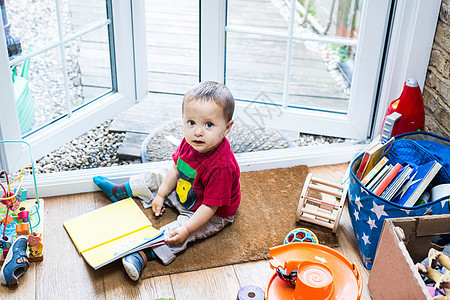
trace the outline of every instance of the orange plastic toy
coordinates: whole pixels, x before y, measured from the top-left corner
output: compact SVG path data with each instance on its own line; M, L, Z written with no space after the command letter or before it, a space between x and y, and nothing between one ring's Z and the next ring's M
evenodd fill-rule
M360 299L363 285L362 277L357 266L338 252L328 247L319 244L305 243L291 243L274 247L269 249L270 255L273 259L270 263L272 269L277 270L267 283L265 294L266 293L267 300L289 300L318 299ZM281 270L287 274L295 275L297 276L288 282L280 278L278 272Z

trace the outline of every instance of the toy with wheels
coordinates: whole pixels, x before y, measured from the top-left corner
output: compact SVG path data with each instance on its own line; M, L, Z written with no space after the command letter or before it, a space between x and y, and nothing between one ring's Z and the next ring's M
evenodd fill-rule
M298 205L296 215L296 221L305 221L332 229L332 233L336 233L339 221L346 198L348 186L343 187L339 185L319 178L313 177L313 173L309 173L305 181ZM319 199L310 193L314 191L321 194L321 199Z
M363 285L362 277L357 266L338 252L328 247L319 244L305 243L291 243L274 247L269 249L270 256L274 259L270 263L271 268L276 270L267 283L265 292L267 300L288 300L313 299L319 300L326 299L360 299Z
M308 242L318 244L319 242L317 236L311 231L305 228L297 228L292 230L287 234L287 235L284 241L284 245L285 244L296 242Z

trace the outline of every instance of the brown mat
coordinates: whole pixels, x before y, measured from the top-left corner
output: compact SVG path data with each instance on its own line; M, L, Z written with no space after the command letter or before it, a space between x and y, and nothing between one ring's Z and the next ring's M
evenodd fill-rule
M234 223L226 227L220 232L213 236L190 244L184 252L178 254L177 258L169 266L164 266L156 260L148 262L142 274L143 279L157 276L221 266L269 258L268 248L282 244L287 233L296 227L304 227L313 231L317 236L321 244L333 247L338 246L337 237L328 229L305 222L296 223L295 215L302 187L308 172L308 167L304 166L241 173L241 187L242 199ZM177 214L171 209L167 208L163 217L155 218L150 209L144 210L156 229L176 219Z

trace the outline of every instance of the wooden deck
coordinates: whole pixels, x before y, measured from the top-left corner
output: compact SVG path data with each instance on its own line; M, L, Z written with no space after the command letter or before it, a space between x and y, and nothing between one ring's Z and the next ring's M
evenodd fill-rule
M247 285L255 285L264 289L268 280L273 273L267 260L164 276L156 277L136 282L129 280L120 263L114 263L96 271L89 267L78 253L63 227L62 222L71 218L93 210L110 202L102 192L53 197L45 199L44 240L44 258L42 262L32 263L26 274L19 279L18 289L10 290L5 286L0 286L0 299L136 299L149 299L170 298L181 300L235 299L240 288ZM370 299L367 287L369 271L363 267L347 208L343 213L337 233L340 246L336 249L349 259L357 264L362 274L364 283L362 299ZM335 165L309 168L315 176L335 182L339 182L345 172L347 164ZM295 212L286 212L287 216L295 217Z
M149 91L158 93L183 94L194 84L199 81L199 1L170 0L153 0L146 2L148 78ZM284 73L286 60L286 41L282 39L253 35L228 32L226 44L226 82L236 99L254 100L262 91L274 102L282 103ZM324 55L319 52L319 43L294 41L292 50L290 96L289 105L329 110L346 111L348 103L348 98L332 75L324 60ZM111 87L111 80L108 65L109 58L106 42L106 30L100 30L81 38L79 64L81 71L85 97L89 99ZM269 31L287 33L288 21L283 6L284 0L235 0L228 3L228 25L248 26ZM84 1L71 1L73 28L80 27L97 15L101 17L105 2ZM297 25L296 31L301 30L301 26ZM86 14L88 8L90 13Z

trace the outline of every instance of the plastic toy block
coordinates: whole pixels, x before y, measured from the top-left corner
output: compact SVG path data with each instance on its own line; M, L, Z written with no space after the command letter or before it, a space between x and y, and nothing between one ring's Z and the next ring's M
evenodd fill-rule
M18 221L21 222L28 222L29 220L29 211L20 211L18 214Z
M30 230L29 225L28 223L23 223L25 224L16 225L16 231L17 235L28 235L30 234Z
M16 193L16 198L20 201L25 201L27 198L27 189L20 189L18 192L15 188L14 192Z
M41 244L36 246L31 246L30 249L30 255L34 257L37 257L42 256L43 249L43 245Z
M3 218L0 220L0 224L4 224L6 226L8 226L11 222L12 224L13 220L12 216L8 215L6 218L6 224L3 223L5 223L5 218Z
M0 240L0 248L4 250L2 251L8 250L11 246L11 242L7 240L1 239Z
M35 246L42 245L42 234L33 232L28 238L28 240L27 240L30 246Z

